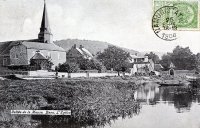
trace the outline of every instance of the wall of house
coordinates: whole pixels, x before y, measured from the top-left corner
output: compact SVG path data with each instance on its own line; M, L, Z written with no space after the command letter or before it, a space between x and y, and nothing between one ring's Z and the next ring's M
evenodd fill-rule
M40 54L41 52L45 57L49 57L51 61L54 65L53 64L52 69L55 69L55 66L58 66L60 62L61 64L65 62L66 62L66 52L62 51L64 52L60 51L54 51L44 50L40 50ZM35 54L37 50L38 49L27 49L28 58L29 62L28 62L30 65L30 60Z
M81 57L82 55L77 49L73 48L71 49L67 52L66 57L68 59Z
M25 46L23 45L16 45L18 46L13 46L10 50L10 65L16 65L14 66L24 65L28 65L27 51Z
M0 55L0 67L4 66L3 65L3 56Z

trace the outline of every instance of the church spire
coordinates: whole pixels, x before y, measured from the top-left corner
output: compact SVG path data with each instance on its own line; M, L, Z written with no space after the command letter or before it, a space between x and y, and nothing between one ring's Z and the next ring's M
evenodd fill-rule
M44 0L44 7L42 20L40 29L40 33L38 35L39 40L44 43L52 43L52 34L50 28L48 17L46 6L46 1Z

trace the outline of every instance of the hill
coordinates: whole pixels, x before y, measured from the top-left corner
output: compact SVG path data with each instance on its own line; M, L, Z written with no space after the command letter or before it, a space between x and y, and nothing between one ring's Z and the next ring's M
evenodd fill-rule
M96 41L87 40L71 39L65 39L67 40L63 40L55 41L54 43L59 46L63 48L67 51L75 44L79 47L81 45L82 45L87 49L93 54L96 55L97 52L102 51L108 47L108 45L114 45L106 42ZM134 50L123 48L122 49L124 50L132 54L138 53L137 54L140 52Z

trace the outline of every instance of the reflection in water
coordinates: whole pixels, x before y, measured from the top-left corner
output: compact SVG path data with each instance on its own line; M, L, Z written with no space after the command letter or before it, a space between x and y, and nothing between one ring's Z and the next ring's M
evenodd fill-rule
M186 87L180 87L176 86L172 87L158 87L158 85L150 83L143 85L136 91L134 96L137 101L141 103L150 105L154 105L158 103L165 102L163 103L173 104L176 109L178 113L183 112L189 111L193 102L199 101L200 97L197 90L194 90L190 88Z
M104 104L103 107L98 105L97 103L93 104L90 107L85 101L81 101L78 106L72 106L75 104L71 103L71 108L76 108L71 112L76 114L72 116L38 116L26 117L18 118L21 116L11 117L14 119L11 119L9 113L3 111L0 115L0 119L2 115L7 122L19 120L17 126L20 126L15 128L21 128L20 122L26 122L30 128L81 128L85 127L88 128L93 127L118 128L125 127L129 128L136 127L144 128L142 127L157 128L164 127L168 128L170 123L177 125L175 128L184 128L177 124L186 124L179 122L182 120L187 120L189 118L195 128L200 125L200 116L194 113L200 112L200 107L194 103L200 103L200 91L196 90L186 87L159 87L159 85L151 83L147 83L149 84L142 85L134 93L130 91L122 94L122 98L119 99L115 97L104 99L97 102L100 104ZM9 126L16 126L16 123L9 123ZM160 120L159 124L154 123L155 120ZM186 112L191 114L189 117L185 115ZM85 110L83 105L83 104L88 105ZM77 114L82 115L80 116L75 116ZM0 127L4 125L1 125L1 119L0 122ZM187 127L191 124L189 124L184 127ZM5 127L8 125L5 123ZM181 120L179 119L181 115ZM76 102L75 100L72 102ZM195 122L197 123L193 124Z

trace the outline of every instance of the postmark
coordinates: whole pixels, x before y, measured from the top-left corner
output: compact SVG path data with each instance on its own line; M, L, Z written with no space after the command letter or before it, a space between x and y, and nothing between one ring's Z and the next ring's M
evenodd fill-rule
M199 16L198 1L161 1L157 0L159 1L154 1L154 13L152 19L152 28L155 34L160 38L164 40L170 41L178 39L177 38L177 31L184 30L199 30Z
M176 31L177 29L177 23L176 23L178 18L177 14L179 11L177 7L169 6L164 6L157 10L153 16L152 21L152 28L155 34L160 38L167 41L171 41L177 39Z

